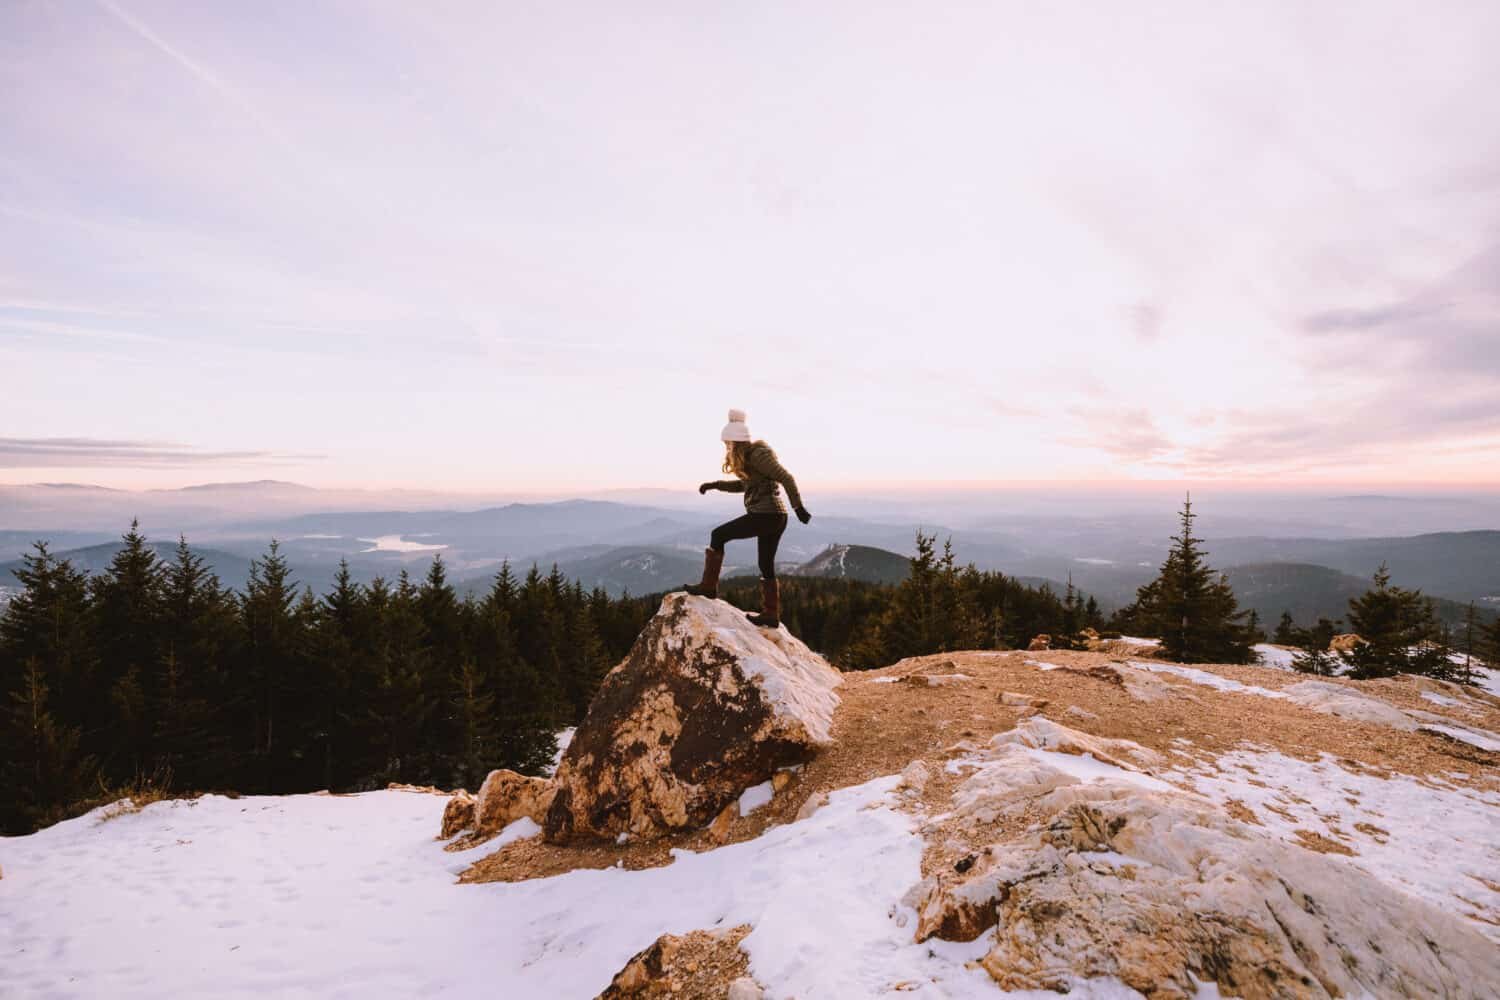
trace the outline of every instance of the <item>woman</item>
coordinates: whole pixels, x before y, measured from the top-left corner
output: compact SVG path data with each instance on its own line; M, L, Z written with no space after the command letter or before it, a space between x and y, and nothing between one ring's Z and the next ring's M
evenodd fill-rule
M684 587L691 594L715 599L727 541L755 537L758 541L758 560L762 583L762 612L747 615L756 626L775 628L779 626L780 600L775 564L777 547L788 522L787 511L778 491L783 485L798 519L806 525L812 517L803 504L794 479L780 464L770 446L763 441L752 442L744 411L731 409L721 437L727 448L722 470L733 475L734 479L702 483L699 488L700 495L712 489L744 494L746 514L719 526L712 531L701 583Z

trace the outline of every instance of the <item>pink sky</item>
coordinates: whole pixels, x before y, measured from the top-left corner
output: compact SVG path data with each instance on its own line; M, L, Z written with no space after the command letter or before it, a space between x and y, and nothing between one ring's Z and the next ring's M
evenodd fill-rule
M566 6L275 3L245 7L122 0L95 5L15 3L0 10L0 483L69 480L138 487L264 477L309 483L484 490L681 485L713 473L725 409L737 405L800 475L825 484L1064 480L1402 484L1500 482L1500 76L1500 7L1489 3L1000 5L939 15L930 5Z

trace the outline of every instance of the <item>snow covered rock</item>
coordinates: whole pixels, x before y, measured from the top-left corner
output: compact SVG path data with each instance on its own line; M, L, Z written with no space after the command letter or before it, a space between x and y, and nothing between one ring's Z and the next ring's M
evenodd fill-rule
M490 772L480 790L475 807L474 827L482 834L496 834L517 819L527 817L540 824L545 819L554 795L554 784L547 779L526 776L510 770L498 769Z
M995 828L1011 832L919 886L917 940L975 941L987 949L979 963L1004 990L1066 989L1081 978L1111 977L1151 997L1200 997L1199 983L1216 983L1221 996L1284 998L1375 995L1479 997L1500 978L1500 950L1461 919L1389 886L1349 862L1298 847L1234 819L1210 803L1156 779L1037 749L1031 733L965 762L974 771L955 791L955 817L977 835ZM1114 755L1137 758L1116 744Z
M550 842L660 834L670 830L703 826L750 787L772 778L779 767L804 761L829 742L840 674L783 628L763 631L750 624L742 613L725 603L680 593L668 595L623 662L607 675L565 754L554 781L557 790L543 827Z
M1292 701L1314 710L1354 721L1371 722L1409 731L1417 730L1417 723L1401 710L1383 700L1339 684L1309 680L1285 688L1283 694Z

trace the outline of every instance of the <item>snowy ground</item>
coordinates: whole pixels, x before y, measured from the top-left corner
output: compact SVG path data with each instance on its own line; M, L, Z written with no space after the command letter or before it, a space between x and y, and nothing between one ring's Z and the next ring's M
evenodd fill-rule
M921 847L907 815L881 804L897 780L891 777L837 793L815 817L700 856L682 852L671 867L644 871L583 871L521 884L455 885L454 877L473 857L443 852L433 838L445 798L392 790L355 796L217 797L155 805L102 823L96 812L27 837L0 839L0 963L7 997L408 997L423 995L591 998L632 955L664 933L749 923L757 928L744 942L756 976L776 986L773 996L875 996L911 981L910 997L996 996L988 976L964 969L967 945L913 945L909 913L896 904L917 878Z
M681 852L669 867L642 871L589 870L518 884L457 885L454 877L476 856L496 849L495 841L466 854L445 853L433 837L446 798L404 791L164 802L103 822L97 812L26 837L0 839L0 993L9 998L414 997L588 998L597 994L632 955L663 933L752 924L743 946L769 997L850 998L898 995L904 998L1042 997L1034 992L1003 994L981 970L964 968L987 944L912 943L915 915L900 899L918 879L922 846L909 817L888 800L899 779L891 776L836 793L812 818L771 830L758 839L700 854ZM1114 981L1079 983L1072 996L1108 1000L1139 996ZM506 835L533 835L536 826L522 819Z

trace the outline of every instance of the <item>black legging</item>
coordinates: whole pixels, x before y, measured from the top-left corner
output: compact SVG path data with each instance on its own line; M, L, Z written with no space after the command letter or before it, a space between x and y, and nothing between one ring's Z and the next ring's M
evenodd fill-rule
M788 524L788 516L784 513L749 513L716 527L711 534L711 547L722 554L728 541L754 537L758 539L758 558L760 574L766 580L776 580L775 557L780 539Z

